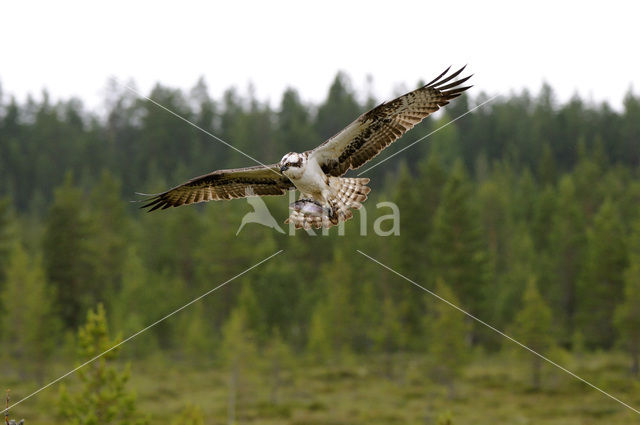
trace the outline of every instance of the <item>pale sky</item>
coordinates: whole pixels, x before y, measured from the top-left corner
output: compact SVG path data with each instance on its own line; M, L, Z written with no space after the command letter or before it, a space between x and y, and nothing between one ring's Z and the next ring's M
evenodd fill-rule
M338 69L348 73L356 89L364 90L367 75L372 75L374 94L382 101L401 89L414 86L419 79L430 80L448 65L467 65L475 86L472 93L504 94L527 87L536 94L544 80L550 83L562 102L577 92L584 98L598 102L607 100L618 110L629 87L640 93L639 3L632 1L565 2L561 1L509 2L475 1L402 1L245 2L241 1L211 2L110 1L101 3L86 1L4 1L0 6L0 83L4 92L23 100L28 92L38 97L45 86L54 99L78 96L93 110L101 105L109 76L124 81L132 78L145 95L155 82L187 90L203 75L214 98L233 85L245 94L250 81L255 86L258 99L277 105L286 86L295 87L305 101L321 102Z

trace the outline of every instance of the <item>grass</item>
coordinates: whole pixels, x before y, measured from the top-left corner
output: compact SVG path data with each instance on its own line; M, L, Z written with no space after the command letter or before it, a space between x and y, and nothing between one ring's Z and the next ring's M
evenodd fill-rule
M275 425L435 424L439 416L450 415L454 424L514 424L585 425L606 423L610 425L640 423L640 416L600 393L550 365L544 365L542 388L536 391L530 387L527 360L504 354L482 356L467 366L455 383L455 398L450 398L446 388L428 379L424 359L417 355L406 355L395 366L393 377L382 373L382 359L353 358L350 364L332 367L309 364L284 372L277 403L271 402L271 390L266 373L245 368L238 398L237 423ZM137 392L139 410L152 416L152 423L180 423L180 414L188 403L201 406L206 424L226 424L228 392L226 372L213 364L197 366L187 360L169 361L159 356L149 360L131 362L132 377L128 387ZM640 407L640 381L627 376L627 358L619 354L594 353L562 363L571 370L635 407ZM55 385L10 411L12 419L27 418L27 424L59 424L55 416L59 386ZM36 382L19 380L7 373L5 383L12 388L12 399L16 401L39 387ZM59 365L49 372L51 376L60 376L69 365ZM71 376L65 381L72 392L78 381Z

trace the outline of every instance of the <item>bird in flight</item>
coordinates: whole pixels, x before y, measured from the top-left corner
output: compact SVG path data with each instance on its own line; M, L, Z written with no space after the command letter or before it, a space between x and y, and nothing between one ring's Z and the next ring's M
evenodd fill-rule
M368 178L355 178L341 177L349 170L358 168L375 157L385 148L432 113L444 106L472 86L462 86L471 76L454 80L463 71L464 67L447 76L450 67L429 83L389 102L385 102L363 114L345 128L314 149L300 153L291 152L284 155L279 163L262 166L220 170L195 178L162 193L151 195L142 207L150 211L214 200L225 200L250 196L284 195L290 190L300 190L300 199L290 205L291 213L285 223L291 222L297 228L330 227L353 217L352 209L359 209L369 193Z

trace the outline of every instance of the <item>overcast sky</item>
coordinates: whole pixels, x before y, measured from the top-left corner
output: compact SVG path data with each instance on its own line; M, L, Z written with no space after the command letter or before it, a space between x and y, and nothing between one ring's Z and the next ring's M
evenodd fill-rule
M367 75L372 75L374 94L382 100L403 87L412 87L419 79L430 80L446 66L467 64L475 85L474 90L497 94L527 88L536 93L544 80L551 84L562 102L575 93L597 102L606 100L618 109L628 88L640 93L639 3L632 1L565 2L561 1L509 2L474 1L358 2L341 1L305 2L197 2L193 1L155 2L112 0L98 4L86 1L6 1L0 7L0 81L3 91L23 99L28 92L38 96L45 86L54 98L80 97L92 108L98 107L105 95L107 79L112 76L122 80L133 79L145 94L155 82L188 89L203 75L214 97L233 84L244 94L250 81L254 84L258 98L277 105L286 86L296 87L305 101L323 100L329 85L338 70L346 71L358 90L364 90Z

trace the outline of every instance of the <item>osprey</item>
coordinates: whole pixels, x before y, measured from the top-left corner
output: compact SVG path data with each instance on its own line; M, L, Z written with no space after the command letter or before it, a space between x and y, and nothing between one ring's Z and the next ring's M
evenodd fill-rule
M345 128L314 149L300 153L291 152L284 155L279 163L265 166L220 170L195 178L168 191L150 196L142 207L151 211L206 201L239 198L250 196L282 195L291 190L300 190L300 199L290 205L291 213L285 223L293 223L295 228L330 227L354 216L351 210L360 208L371 188L367 187L368 178L349 178L341 177L350 169L356 169L375 157L385 148L429 115L472 86L461 86L470 76L449 83L463 71L464 67L447 76L450 67L429 83L389 102L383 103L359 117Z

